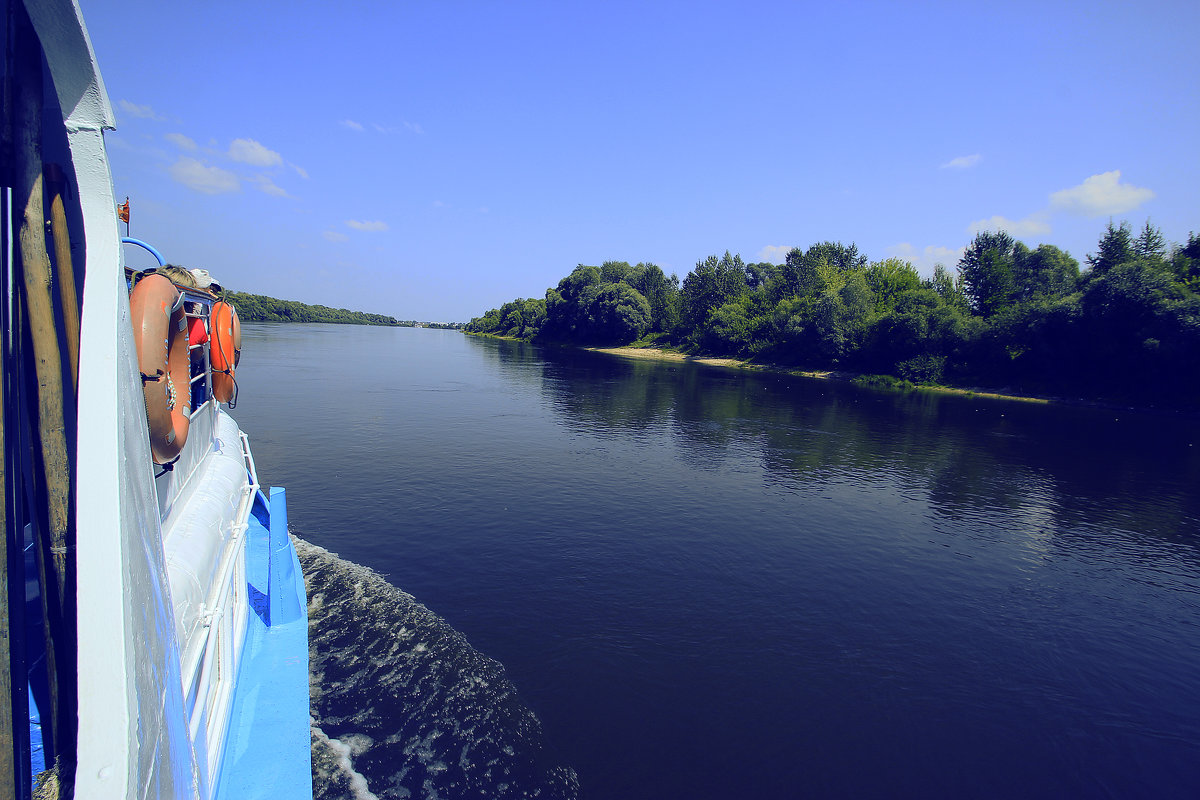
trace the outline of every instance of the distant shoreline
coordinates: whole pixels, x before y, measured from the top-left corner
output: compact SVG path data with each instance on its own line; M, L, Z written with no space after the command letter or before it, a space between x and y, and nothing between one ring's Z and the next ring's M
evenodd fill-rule
M695 355L654 347L603 347L567 345L588 351L632 359L697 364L735 370L787 375L848 383L866 375L862 373L830 370L822 371L804 370L771 363L758 363L735 358ZM898 387L881 387L896 391L918 391L943 395L993 399L1039 405L1053 405L1134 410L1150 413L1165 413L1175 415L1196 416L1197 412L1184 408L1145 406L1091 399L1054 397L1014 394L987 389L918 384L909 389ZM514 337L464 331L465 335L514 341L525 341Z
M784 374L802 377L843 382L851 382L861 374L839 371L812 371L786 367L781 365L756 363L739 359L690 355L660 348L614 347L584 347L585 350L636 359L690 363L749 371ZM942 386L916 385L915 390L951 395L970 396L1038 404L1059 403L1063 401L1042 397L1008 394L974 389Z

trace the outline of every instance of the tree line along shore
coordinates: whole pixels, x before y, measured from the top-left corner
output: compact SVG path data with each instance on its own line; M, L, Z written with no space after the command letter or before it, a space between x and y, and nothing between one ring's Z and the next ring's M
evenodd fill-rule
M226 291L223 298L235 306L240 320L246 322L321 323L394 326L403 327L456 328L462 325L399 320L390 316L317 305L312 305L255 294L232 291Z
M1085 265L1052 244L1026 245L1004 232L978 232L954 268L938 265L930 278L922 278L911 263L894 257L872 262L853 245L826 241L790 251L783 264L745 263L738 255L708 256L681 280L653 264L610 261L598 266L579 265L541 298L516 299L469 322L464 331L544 342L594 346L644 346L814 371L857 373L880 385L908 382L921 385L984 386L1011 393L1200 409L1200 237L1190 232L1186 244L1168 244L1161 231L1147 222L1138 235L1127 222L1110 222Z

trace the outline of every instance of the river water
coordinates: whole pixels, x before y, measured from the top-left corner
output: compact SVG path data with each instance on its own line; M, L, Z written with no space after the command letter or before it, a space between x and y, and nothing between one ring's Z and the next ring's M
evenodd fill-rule
M376 573L399 589L346 619L363 619L353 650L371 668L332 678L341 706L318 713L323 732L338 743L377 797L500 796L524 780L512 796L619 798L965 797L1200 797L1200 423L1164 415L867 390L825 381L620 358L422 329L247 324L236 417L250 436L263 483L288 487L290 521L300 536ZM501 686L458 701L390 706L355 715L385 662L415 651L413 606L431 620L417 639L446 641L434 668L394 684L425 698L448 686ZM472 772L472 737L487 740L489 778L437 785L450 760ZM363 580L325 586L326 594L363 593Z

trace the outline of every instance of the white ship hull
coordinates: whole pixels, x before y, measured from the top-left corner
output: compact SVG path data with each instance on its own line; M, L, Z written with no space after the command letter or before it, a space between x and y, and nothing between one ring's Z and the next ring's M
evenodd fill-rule
M23 3L44 54L49 102L43 114L42 159L64 165L70 187L67 206L75 273L82 288L78 372L77 413L64 422L76 444L72 455L74 520L68 555L75 570L76 664L60 664L55 681L76 681L77 729L62 763L73 764L74 794L80 798L310 797L306 614L303 581L287 536L283 491L261 491L248 442L231 417L211 398L192 413L188 439L173 470L163 473L152 461L115 197L104 144L104 130L114 128L113 115L78 6L62 0ZM18 798L26 792L18 740L12 789ZM18 27L22 0L4 0L5 15ZM5 204L16 229L22 197ZM7 480L23 480L15 471L9 454ZM25 664L40 642L29 641ZM19 269L23 258L18 248L12 258Z

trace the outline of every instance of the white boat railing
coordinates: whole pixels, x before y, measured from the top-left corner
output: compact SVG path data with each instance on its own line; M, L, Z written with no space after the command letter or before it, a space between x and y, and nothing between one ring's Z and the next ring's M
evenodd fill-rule
M187 643L180 662L185 706L188 715L189 729L202 779L201 796L210 796L219 779L220 762L226 736L250 608L245 562L246 538L255 497L260 491L255 462L246 435L238 430L239 447L248 482L241 488L236 512L205 599L199 610L199 624Z

